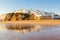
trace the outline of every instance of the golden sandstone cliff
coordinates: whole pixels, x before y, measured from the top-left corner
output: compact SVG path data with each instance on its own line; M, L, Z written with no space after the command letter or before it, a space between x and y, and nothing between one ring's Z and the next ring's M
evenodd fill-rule
M10 13L5 14L4 19L2 20L7 21L15 21L28 20L49 20L56 19L60 19L60 16L59 15L55 15L54 13L42 12L38 10L34 11L35 10L28 10L23 9Z
M4 20L7 21L15 21L24 20L28 20L30 16L29 14L25 13L10 13L6 14L6 15Z
M43 17L41 13L37 14L39 13L36 11L32 11L34 10L30 11L32 10L28 11L23 9L21 10L10 13L4 14L6 15L4 19L6 21L14 21L27 20L37 20L46 19L50 20L51 18L51 16L50 15L44 16ZM40 14L40 15L39 16L39 14Z
M10 13L6 14L6 15L4 20L7 21L15 21L26 20L36 20L47 19L51 19L51 16L37 16L34 14L22 13Z
M4 20L7 21L15 21L26 20L40 20L40 16L36 17L34 14L22 13L10 13L6 14L6 15Z

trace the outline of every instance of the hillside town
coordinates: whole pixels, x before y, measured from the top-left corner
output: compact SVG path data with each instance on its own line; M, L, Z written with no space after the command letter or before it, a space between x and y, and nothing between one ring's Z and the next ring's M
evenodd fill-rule
M0 20L3 21L14 21L27 20L55 20L60 19L60 15L56 14L52 12L46 12L38 10L28 9L30 10L23 9L22 9L9 13L5 14L0 16Z

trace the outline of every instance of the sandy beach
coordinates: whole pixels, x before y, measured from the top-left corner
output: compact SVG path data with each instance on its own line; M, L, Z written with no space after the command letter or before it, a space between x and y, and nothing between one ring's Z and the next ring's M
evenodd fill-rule
M60 20L26 20L22 21L0 21L0 23L15 23L26 24L31 24L35 25L36 23L36 25L39 24L46 24L50 25L51 23L51 25L60 24Z

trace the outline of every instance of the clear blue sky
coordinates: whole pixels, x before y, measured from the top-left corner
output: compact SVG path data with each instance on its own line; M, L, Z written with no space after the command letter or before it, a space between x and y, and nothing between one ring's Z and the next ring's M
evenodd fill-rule
M37 9L49 12L54 12L58 14L60 14L60 0L0 0L0 15L2 13L13 12L14 10L18 10L23 8L26 9L30 9L31 8L35 10Z

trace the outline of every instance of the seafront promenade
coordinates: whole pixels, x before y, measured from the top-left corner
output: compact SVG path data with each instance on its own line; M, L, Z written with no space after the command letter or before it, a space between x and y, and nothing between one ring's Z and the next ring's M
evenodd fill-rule
M23 21L0 21L0 23L15 23L26 24L38 25L42 24L46 24L50 25L51 23L51 25L60 24L60 20L25 20Z

